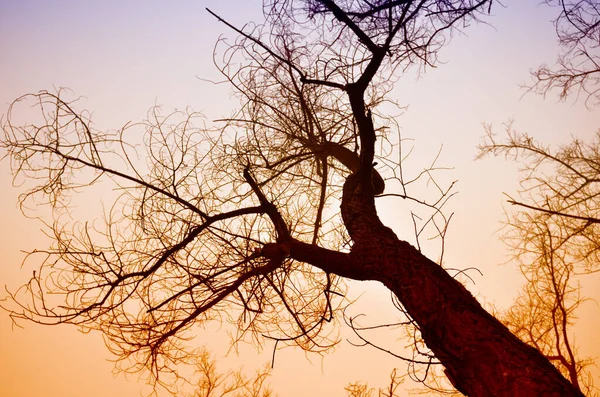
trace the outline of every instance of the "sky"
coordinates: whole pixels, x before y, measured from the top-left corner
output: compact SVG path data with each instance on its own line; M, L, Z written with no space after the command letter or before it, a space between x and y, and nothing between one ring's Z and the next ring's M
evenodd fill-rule
M506 8L495 3L487 24L472 25L456 36L441 53L443 64L419 76L409 71L399 82L391 95L408 108L399 120L403 136L414 138L415 150L410 162L417 173L443 145L440 164L450 167L447 178L458 179L458 193L450 207L454 214L446 244L446 265L459 268L476 267L482 271L468 287L481 301L508 308L522 281L514 264L506 263L510 254L499 238L506 193L515 193L519 176L516 165L503 159L474 160L476 147L484 134L483 123L490 123L500 132L503 123L513 119L515 127L548 144L566 143L573 137L589 139L599 127L600 112L586 108L581 101L560 102L552 95L546 98L527 93L519 86L529 81L529 70L543 63L553 63L558 52L552 24L553 10L539 5L537 0L505 1ZM141 120L152 105L160 104L166 109L183 109L188 105L213 119L229 114L235 105L227 88L205 82L218 77L212 61L214 45L220 36L236 37L204 10L206 6L238 26L261 19L260 1L153 1L0 0L0 115L4 115L11 101L25 93L65 86L84 98L85 107L92 111L97 128L117 128L127 122ZM20 324L25 328L15 328L4 311L0 315L0 397L53 397L136 396L148 391L139 375L113 374L112 358L98 334L83 334L68 326L44 327L32 324ZM296 349L278 350L271 383L280 396L311 395L345 396L343 388L348 382L367 381L373 386L383 386L392 367L404 371L407 365L387 355L366 347L356 348L344 340L333 352L322 357L307 355ZM4 296L4 285L13 290L30 277L31 268L20 269L24 251L47 244L37 221L22 217L15 202L20 190L13 187L8 161L0 161L0 206L4 218L0 226L0 296ZM250 371L267 363L272 351L255 352L251 346L241 346L241 357L229 352L223 333L210 330L199 333L199 339L209 345L223 370L240 364ZM361 296L355 313L366 307L372 321L393 317L389 292L376 283L350 283L350 296ZM600 347L593 330L600 328L597 303L589 302L584 305L576 331L580 349L592 356L600 356ZM402 208L383 199L378 209L400 237L409 238L412 230L403 220ZM592 294L599 284L598 276L582 280L584 294Z

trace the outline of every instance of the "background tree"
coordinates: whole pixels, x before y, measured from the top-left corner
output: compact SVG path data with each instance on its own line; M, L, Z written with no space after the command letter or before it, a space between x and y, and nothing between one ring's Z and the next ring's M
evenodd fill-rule
M481 154L504 155L520 162L525 176L521 182L522 188L519 199L510 198L508 202L518 208L508 216L505 240L513 249L521 270L527 281L513 307L500 316L514 333L546 355L574 385L587 395L597 395L592 376L586 367L594 363L592 358L579 356L571 329L576 319L576 310L585 299L581 294L577 277L598 271L599 224L597 199L599 192L599 147L598 134L593 142L586 144L576 139L556 150L542 145L526 134L516 133L509 124L508 141L499 143L491 132L481 147Z
M373 170L377 140L386 142L376 109L396 69L415 63L431 66L447 32L459 23L466 23L489 6L486 1L346 3L322 2L275 2L267 6L267 32L238 30L243 40L232 46L222 69L234 86L238 78L260 89L284 86L277 107L261 107L265 101L250 98L240 115L230 119L239 129L216 131L193 128L193 112L164 117L153 110L148 118L145 165L136 164L133 147L126 145L127 128L111 133L95 131L87 115L75 111L73 103L51 93L23 97L37 101L45 118L41 123L15 124L12 107L5 128L4 144L18 173L43 179L22 200L45 198L57 217L48 225L56 242L49 250L33 252L47 257L23 292L31 294L30 305L16 297L20 308L12 314L42 322L72 323L105 332L112 350L122 359L132 358L134 365L151 368L156 377L194 356L182 347L193 325L220 317L238 324L238 339L265 336L317 351L330 345L328 329L340 293L339 277L380 281L397 296L434 355L445 367L456 388L470 395L579 395L538 351L525 345L480 306L472 295L443 269L380 223L373 198L383 187ZM68 193L99 182L103 177L113 181L123 193L105 213L106 225L68 223ZM297 93L318 86L324 99L303 104ZM276 127L281 119L284 126L304 125L306 142ZM348 166L337 151L343 145L358 158L358 166ZM341 214L326 212L334 198L341 199ZM317 103L313 112L323 124L313 123L306 109ZM287 103L296 113L282 112ZM335 160L352 170L338 169Z
M586 96L586 103L593 105L600 103L600 93L599 89L600 77L600 58L598 51L600 44L600 6L596 0L546 0L545 3L560 10L559 14L554 23L557 35L562 51L559 55L556 66L552 67L545 64L531 72L534 80L533 90L544 95L555 89L559 89L559 96L563 101L571 94Z
M395 369L390 373L390 378L389 385L384 388L379 388L377 391L373 388L371 388L365 383L358 382L349 384L345 389L347 392L348 397L395 397L399 395L396 394L398 387L405 381L402 377L397 375L397 370ZM377 393L376 395L373 393Z
M249 377L243 374L241 370L222 373L217 370L217 365L214 359L208 351L203 351L197 357L197 381L194 392L188 397L270 397L274 395L267 382L269 371L268 369L258 371L253 377Z
M577 318L576 311L584 300L578 280L582 275L598 272L599 229L598 198L600 136L598 132L590 143L576 139L555 149L538 142L528 134L516 132L510 122L507 126L507 138L505 142L498 141L489 126L486 139L480 148L480 157L489 154L505 156L519 162L522 167L523 176L519 198L509 197L509 202L517 208L507 215L507 232L503 239L514 251L514 257L527 281L513 307L499 315L516 335L545 354L575 386L587 395L599 395L588 366L595 364L593 358L580 356L574 340L572 328ZM564 100L571 95L584 93L586 103L590 108L598 104L598 60L600 9L596 1L545 1L559 10L559 16L554 20L557 36L563 51L558 58L558 70L544 65L533 72L536 92L546 95L554 88L559 88L559 99Z

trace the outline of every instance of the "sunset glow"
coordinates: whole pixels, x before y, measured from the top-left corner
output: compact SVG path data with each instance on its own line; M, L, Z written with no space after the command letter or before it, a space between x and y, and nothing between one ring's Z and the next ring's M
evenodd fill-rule
M438 67L406 70L389 95L401 108L382 103L381 108L395 112L405 153L413 150L402 166L408 175L415 176L433 163L442 168L436 181L448 185L457 179L456 194L444 209L452 215L444 247L443 265L449 269L469 269L462 281L485 307L509 308L524 282L510 250L502 241L504 214L513 210L504 193L514 197L519 188L519 163L501 158L474 160L488 124L502 138L507 124L548 145L565 145L573 138L590 141L600 126L600 112L574 96L562 102L552 93L545 98L522 88L531 82L530 71L543 63L554 64L559 51L552 21L556 11L535 1L510 1L492 6L491 15L454 33L449 44L441 50ZM129 123L133 125L128 133L134 143L145 146L144 127L135 125L148 117L148 109L158 105L163 113L198 111L197 126L219 124L213 121L232 116L240 106L228 84L214 84L222 78L212 62L218 40L234 41L238 35L207 12L206 7L238 27L263 21L261 1L156 1L0 0L0 114L4 123L11 102L24 94L64 89L82 111L87 110L95 129L115 131ZM148 395L148 372L124 373L127 362L115 364L100 332L82 333L70 325L43 326L24 321L13 322L6 311L0 310L0 397L84 397ZM190 345L207 347L221 372L242 368L247 376L273 364L269 382L277 396L346 396L344 389L350 382L368 382L370 387L385 387L393 368L404 375L409 364L373 347L364 346L339 316L334 324L340 343L322 354L312 354L263 338L260 347L244 342L232 348L231 335L236 331L227 318L196 329ZM0 300L31 279L38 256L25 261L25 252L48 247L50 239L35 215L52 224L53 220L45 209L34 206L25 218L16 202L29 182L21 177L13 180L9 158L0 162L0 205L3 215L1 232ZM388 290L381 283L349 281L346 299L354 302L347 310L347 315L367 314L361 320L365 326L399 321ZM599 273L577 278L588 301L579 309L574 339L583 357L600 357ZM394 197L381 197L376 203L381 219L402 239L416 244L409 204ZM99 183L90 192L74 198L75 213L92 222L102 220L119 191L108 184ZM385 349L408 356L407 342L394 333L377 331L373 336ZM439 242L424 239L423 251L435 261L441 254ZM31 113L20 111L19 119L29 123L39 115L33 107ZM422 385L408 378L403 385L408 391ZM593 370L596 385L600 387L599 370ZM158 396L170 395L159 387Z

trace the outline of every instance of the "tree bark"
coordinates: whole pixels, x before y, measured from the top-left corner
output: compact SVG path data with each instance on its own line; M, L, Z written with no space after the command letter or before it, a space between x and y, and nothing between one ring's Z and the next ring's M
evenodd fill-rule
M341 253L291 239L287 241L271 244L266 251L272 252L271 256L286 255L340 276L357 280L373 280L381 282L394 293L418 326L424 341L444 366L446 374L457 390L468 396L475 397L497 396L502 397L583 396L540 352L517 338L504 325L485 310L470 292L439 265L427 258L407 242L400 240L391 229L383 225L377 215L370 188L364 189L364 178L354 174L348 177L345 184L341 209L345 224L354 242L350 253Z
M393 231L382 224L377 215L372 197L365 194L359 179L351 176L346 180L342 205L342 213L346 225L355 243L351 251L349 265L361 266L364 279L380 281L395 294L418 326L425 342L446 369L446 373L457 389L466 395L475 397L484 396L583 396L539 351L523 342L515 336L499 321L487 312L466 288L451 276L439 265L430 260L407 242L399 240Z
M498 396L502 397L583 396L540 352L517 338L498 320L486 311L469 291L437 264L426 257L406 241L401 241L391 229L382 224L376 210L372 177L372 164L374 153L375 133L369 112L365 110L363 95L365 85L347 85L347 91L360 134L361 143L360 164L358 170L347 177L343 189L341 212L344 224L353 242L350 253L340 253L298 241L290 237L273 244L269 250L313 265L325 271L347 278L379 281L394 293L417 325L426 344L445 368L445 372L456 389L470 397Z

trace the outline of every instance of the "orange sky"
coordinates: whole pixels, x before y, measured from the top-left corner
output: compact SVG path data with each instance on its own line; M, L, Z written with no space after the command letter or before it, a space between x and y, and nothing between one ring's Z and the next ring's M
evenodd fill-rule
M392 95L409 109L399 120L404 136L415 138L415 167L422 166L443 146L441 164L454 167L447 178L460 180L451 208L455 212L447 243L446 264L451 267L478 267L484 274L467 287L483 300L506 308L517 293L521 280L514 266L504 263L509 255L495 232L501 227L503 192L514 192L517 186L516 166L498 158L474 162L475 148L484 133L482 123L492 123L499 128L501 123L513 118L515 127L547 143L565 143L573 136L589 139L600 124L599 112L586 109L581 102L558 103L554 97L545 99L524 92L518 85L528 81L528 71L544 62L553 63L557 52L552 24L552 10L536 6L537 1L512 1L506 9L495 4L489 26L479 25L468 28L440 53L445 64L417 79L412 72L403 78ZM260 18L260 1L209 2L205 0L169 2L135 0L94 2L47 0L0 0L0 114L4 114L10 101L22 94L62 86L86 97L85 106L92 111L98 128L116 128L131 120L141 120L150 106L161 103L165 109L192 107L213 119L229 114L232 105L226 86L215 87L197 78L217 78L211 59L214 44L220 34L235 36L203 11L208 6L238 25ZM6 313L0 311L0 397L53 397L134 396L144 389L136 376L111 375L112 363L99 335L82 335L70 326L42 327L24 323L25 329L13 329ZM321 359L290 348L278 352L271 384L281 396L319 395L344 396L343 388L349 381L368 380L374 386L383 385L394 365L403 371L407 365L372 349L352 347L344 341L333 353ZM0 207L3 211L0 245L0 283L14 289L30 277L31 268L21 270L22 251L40 246L44 241L37 222L22 217L16 206L17 189L12 188L8 162L0 162ZM365 291L362 303L374 320L391 316L389 293L376 283L352 283L350 292L354 297ZM593 331L600 328L597 304L588 303L581 315L576 341L588 355L600 356L600 347ZM243 348L243 359L220 359L228 349L223 338L207 331L199 336L212 347L224 368L242 361L246 368L260 367L271 357L268 348L260 357L249 347ZM397 205L382 200L379 209L401 238L413 235ZM597 277L584 280L584 293L598 289Z

